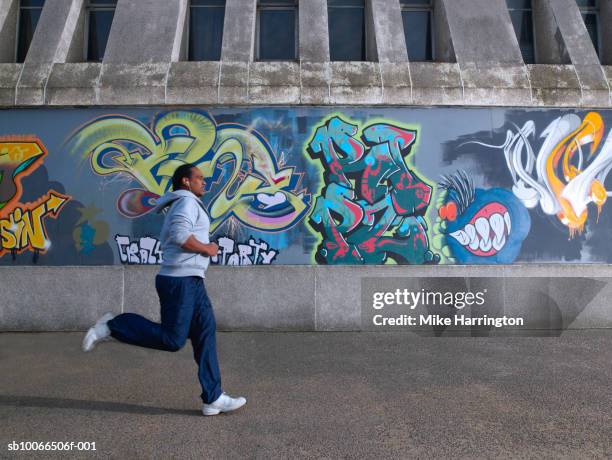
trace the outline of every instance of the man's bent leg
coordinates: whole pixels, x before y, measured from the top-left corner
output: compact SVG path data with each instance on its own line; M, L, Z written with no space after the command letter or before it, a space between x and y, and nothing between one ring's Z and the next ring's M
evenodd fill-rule
M137 314L127 313L119 315L107 323L113 337L123 342L144 347L168 351L177 351L184 345L188 335L193 314L193 308L197 301L197 278L187 277L172 277L157 275L156 280L156 287L161 307L161 324L153 322Z
M221 376L218 363L216 348L216 323L212 306L206 292L203 280L200 280L193 318L190 331L190 338L193 346L194 358L197 363L199 368L198 373L199 380L202 388L201 398L205 404L214 402L222 395L221 384Z

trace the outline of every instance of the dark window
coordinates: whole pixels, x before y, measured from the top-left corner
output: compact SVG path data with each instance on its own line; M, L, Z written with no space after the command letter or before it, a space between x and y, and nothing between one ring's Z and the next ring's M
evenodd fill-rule
M328 19L330 50L330 57L332 61L366 61L365 9L364 0L328 0Z
M32 40L34 33L44 5L44 0L21 0L19 10L18 30L17 49L17 55L16 60L19 64L24 62Z
M222 42L225 10L225 0L192 0L190 4L189 19L189 44L188 59L191 61L219 61L221 57Z
M533 28L532 9L531 0L507 0L507 4L512 23L516 34L523 59L526 64L535 64L534 30Z
M262 60L293 60L297 58L297 4L296 0L260 0L258 3L257 16L257 59Z
M599 6L597 0L577 0L578 5L586 27L595 49L596 53L600 56L599 23Z
M88 18L87 43L87 50L86 61L102 61L108 40L117 2L116 0L89 0L88 5Z
M433 52L433 7L431 0L402 0L400 1L406 46L408 55L411 61L431 61L434 59Z

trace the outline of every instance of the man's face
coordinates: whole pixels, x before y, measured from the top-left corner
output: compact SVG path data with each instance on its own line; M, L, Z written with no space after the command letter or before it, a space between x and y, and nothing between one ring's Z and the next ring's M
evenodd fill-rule
M190 178L185 178L183 179L185 187L188 189L195 195L198 197L204 196L205 182L204 177L200 170L195 167L191 169L191 174Z

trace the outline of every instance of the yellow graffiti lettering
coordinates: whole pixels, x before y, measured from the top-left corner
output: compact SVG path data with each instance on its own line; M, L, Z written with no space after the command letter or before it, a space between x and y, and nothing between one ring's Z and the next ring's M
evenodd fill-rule
M118 201L118 211L129 217L136 217L150 211L153 206L143 204L164 194L169 189L172 175L178 166L188 163L196 165L208 181L218 181L218 174L221 169L226 176L208 205L212 219L210 229L213 234L222 223L236 220L245 225L258 230L274 232L289 228L301 220L310 206L310 197L299 189L302 176L294 171L294 167L285 167L283 159L276 158L269 143L251 126L216 124L210 116L193 111L171 111L156 118L149 128L136 120L124 116L104 117L94 121L79 131L70 139L69 148L72 153L89 159L93 171L98 175L124 174L137 181L144 189L128 190Z
M6 220L0 220L0 229L1 245L2 249L10 250L14 249L17 245L17 240L13 232L14 227L12 225L10 221Z
M56 218L62 207L71 197L59 193L52 190L35 203L21 204L11 210L9 215L5 218L0 219L0 232L1 240L0 257L8 251L22 252L26 250L35 250L44 253L50 246L44 221L46 217Z
M29 243L33 248L40 249L44 249L46 240L42 219L45 214L46 208L45 203L43 203L24 215L24 229L22 232L22 236L21 247L26 247Z

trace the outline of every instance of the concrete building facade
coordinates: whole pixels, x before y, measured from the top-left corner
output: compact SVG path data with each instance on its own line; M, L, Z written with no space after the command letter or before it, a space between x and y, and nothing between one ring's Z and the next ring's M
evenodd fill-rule
M339 108L493 108L602 110L612 108L612 1L599 1L600 50L597 54L575 0L533 0L536 64L524 63L505 0L433 0L435 62L413 62L408 59L399 0L365 0L367 61L330 61L328 13L326 0L299 0L298 59L291 61L256 61L257 0L226 0L220 61L187 61L189 0L118 0L103 61L85 62L84 39L87 19L86 0L46 0L24 63L15 63L19 0L0 0L0 105L13 113L34 108L75 110L79 108L167 107L234 108L242 110L261 107L322 108L331 112ZM560 262L547 264L388 266L374 265L352 266L289 265L258 267L212 267L207 279L222 330L362 330L366 303L364 280L390 278L408 283L416 290L430 285L432 278L452 278L486 287L502 310L529 317L531 328L550 329L612 327L612 309L607 302L612 271L608 263L581 264ZM137 311L156 318L158 307L152 284L155 268L124 266L7 266L0 266L0 330L81 330L106 311Z

